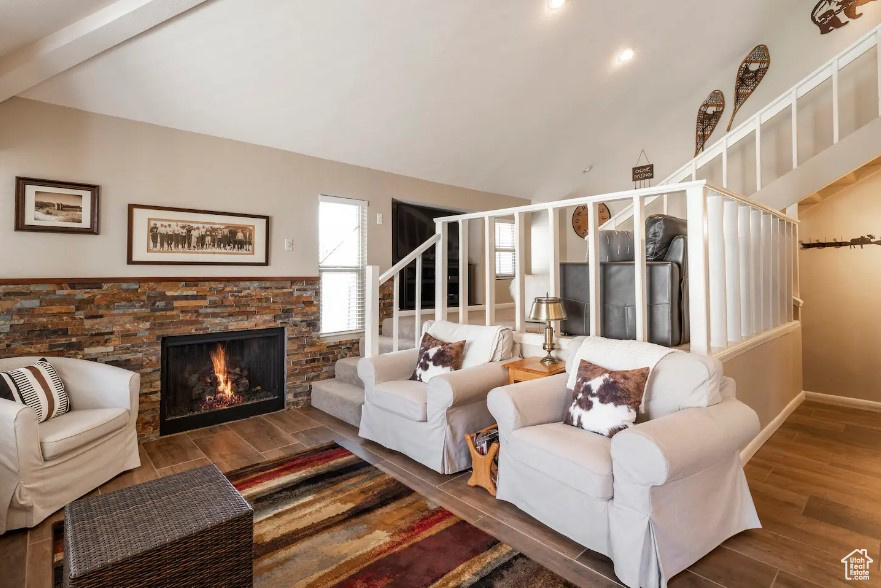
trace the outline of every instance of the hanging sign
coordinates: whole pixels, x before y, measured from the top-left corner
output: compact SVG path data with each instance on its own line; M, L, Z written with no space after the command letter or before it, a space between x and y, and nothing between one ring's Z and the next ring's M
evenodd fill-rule
M654 165L650 163L644 150L641 150L636 166L632 168L632 180L634 183L634 188L650 187L651 183L650 181L654 178ZM640 166L640 161L644 158L646 163Z

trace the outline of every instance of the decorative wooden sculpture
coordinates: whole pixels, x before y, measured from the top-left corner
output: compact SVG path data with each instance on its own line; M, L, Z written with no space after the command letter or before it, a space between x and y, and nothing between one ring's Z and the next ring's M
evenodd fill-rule
M695 156L703 151L707 141L712 134L722 116L725 106L725 100L723 92L717 89L711 92L699 108L696 121Z
M572 225L573 229L580 238L585 238L589 232L588 221L588 212L586 204L576 207L572 215ZM604 202L597 205L598 217L598 227L606 222L612 217L608 207Z
M865 245L877 245L881 246L881 239L876 240L874 234L869 234L845 241L840 241L834 238L832 242L813 241L815 242L801 242L802 249L820 248L843 248L841 247L856 248L858 245L862 250Z
M820 30L820 34L826 34L844 26L854 19L860 18L863 13L857 12L857 8L875 0L820 0L815 6L811 13L811 20ZM846 18L842 20L842 13Z
M769 69L771 59L769 50L766 45L762 44L755 47L744 60L738 70L735 85L735 99L733 111L727 129L730 131L737 112L757 87Z

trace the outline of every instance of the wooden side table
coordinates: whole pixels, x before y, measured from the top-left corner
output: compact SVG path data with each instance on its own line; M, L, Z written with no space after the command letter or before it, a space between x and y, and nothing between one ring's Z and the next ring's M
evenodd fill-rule
M539 357L530 357L521 360L505 364L509 375L509 384L552 376L566 371L566 365L565 361L561 361L555 364L548 366L542 364Z

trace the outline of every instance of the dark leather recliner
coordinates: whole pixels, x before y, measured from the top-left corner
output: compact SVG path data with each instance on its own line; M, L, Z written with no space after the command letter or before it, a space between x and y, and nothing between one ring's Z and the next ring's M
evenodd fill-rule
M685 220L665 215L651 215L646 220L646 268L648 308L648 341L673 348L689 342L688 283L687 266L687 225ZM633 235L628 231L601 231L599 253L601 263L600 284L602 295L602 336L615 339L636 339L636 328ZM568 318L562 324L563 332L570 335L586 335L590 333L589 314L589 279L587 263L561 263L561 295Z

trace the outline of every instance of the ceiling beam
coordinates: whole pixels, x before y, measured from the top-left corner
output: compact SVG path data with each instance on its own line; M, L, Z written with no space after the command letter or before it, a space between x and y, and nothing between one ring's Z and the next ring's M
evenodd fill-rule
M202 0L119 0L41 39L24 46L0 58L0 102L17 95L56 75L85 61L206 1Z

